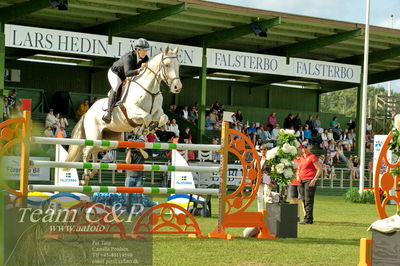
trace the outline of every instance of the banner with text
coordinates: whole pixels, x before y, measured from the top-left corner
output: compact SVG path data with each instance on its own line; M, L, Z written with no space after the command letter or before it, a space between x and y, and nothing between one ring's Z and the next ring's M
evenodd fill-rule
M360 83L361 70L361 66L336 63L298 58L290 58L288 65L286 62L286 57L233 51L217 49L207 49L207 67L235 71L241 71L317 79L356 83ZM83 33L14 25L7 24L5 27L5 47L21 48L66 53L103 57L118 58L125 53L133 50L135 39L116 37L112 37L112 44L108 44L108 36ZM201 67L202 53L203 48L183 45L179 45L180 49L178 59L182 65L196 67ZM173 48L178 44L172 44L150 41L150 46L149 57L153 56L159 53L169 45Z

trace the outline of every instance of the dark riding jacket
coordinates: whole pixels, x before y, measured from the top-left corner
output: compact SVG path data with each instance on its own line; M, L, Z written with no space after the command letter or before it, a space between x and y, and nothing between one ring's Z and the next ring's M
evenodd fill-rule
M120 59L113 63L111 67L111 71L118 75L122 81L126 79L126 77L134 76L139 74L139 68L141 67L142 63L145 63L149 61L149 57L147 55L142 59L138 59L135 51L133 51L123 55Z

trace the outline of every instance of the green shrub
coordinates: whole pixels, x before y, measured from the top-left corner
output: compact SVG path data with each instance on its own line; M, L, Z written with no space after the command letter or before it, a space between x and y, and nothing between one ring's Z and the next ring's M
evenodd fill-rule
M374 194L373 190L367 189L369 190L364 190L362 195L359 194L359 190L356 188L349 188L345 195L345 200L348 201L355 203L369 203L374 204L375 202L374 198Z

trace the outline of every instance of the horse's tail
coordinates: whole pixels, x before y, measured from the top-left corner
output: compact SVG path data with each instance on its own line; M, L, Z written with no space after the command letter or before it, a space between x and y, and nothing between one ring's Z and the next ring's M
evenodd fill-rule
M68 151L68 155L65 161L68 162L72 162L77 161L82 153L83 149L83 146L77 145L70 145ZM71 138L76 139L85 139L84 122L85 115L83 115L78 122L74 128L71 135Z

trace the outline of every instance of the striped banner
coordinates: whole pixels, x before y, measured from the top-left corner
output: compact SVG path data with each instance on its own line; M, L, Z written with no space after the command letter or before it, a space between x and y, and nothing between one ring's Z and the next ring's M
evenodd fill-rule
M42 144L55 144L70 145L89 146L93 146L115 148L131 148L152 149L175 150L196 150L217 151L221 150L221 145L194 144L185 144L163 143L135 142L131 141L120 141L98 140L76 139L61 138L41 137L32 137L31 140L33 143Z
M86 162L88 163L78 162L62 162L44 161L30 160L30 166L33 167L65 168L88 169L116 170L121 170L144 171L167 171L190 172L218 172L220 169L220 167L201 166L184 166L162 165L140 164L125 164L103 163L94 163Z
M172 188L150 187L123 187L101 186L67 186L45 185L29 185L29 191L52 192L71 192L90 193L97 192L120 193L129 193L152 194L201 194L218 195L220 190L216 189L207 189L185 188Z

